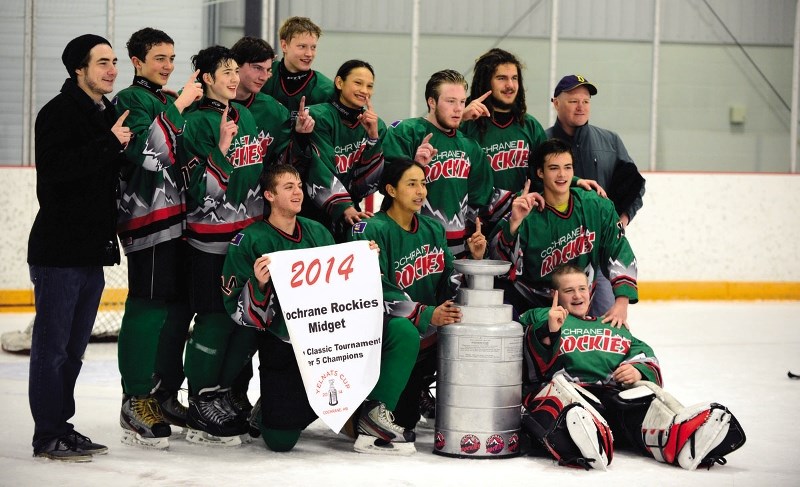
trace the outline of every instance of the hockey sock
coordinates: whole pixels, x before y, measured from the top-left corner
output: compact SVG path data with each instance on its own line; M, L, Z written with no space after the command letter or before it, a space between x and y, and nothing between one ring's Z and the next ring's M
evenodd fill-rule
M158 351L155 364L155 372L162 382L161 388L168 391L177 391L181 386L185 378L183 363L183 355L192 316L187 304L183 302L169 302L167 318L162 328Z
M219 385L220 374L228 344L229 338L237 325L232 320L229 316L223 313L198 313L195 317L195 323L191 337L186 346L185 371L190 387L190 395L195 394L202 389Z
M224 388L230 387L241 373L246 364L250 364L253 355L257 349L256 333L260 333L253 328L239 326L234 324L234 329L229 338L227 347L224 354L224 358L220 369L219 384ZM248 390L245 386L244 391Z
M252 354L250 358L244 365L239 373L233 381L230 388L235 392L241 392L246 394L249 389L249 384L254 375L253 371Z
M164 302L131 297L127 297L118 340L118 363L123 385L124 394L135 395L147 395L153 388L153 376L161 331L168 314L167 307Z
M277 452L286 452L291 450L296 444L299 439L302 430L287 430L269 429L265 428L259 423L261 434L266 446L271 450Z
M419 347L419 332L407 318L393 318L384 324L382 350L379 380L367 398L383 402L390 411L394 410L402 392L406 385L417 358Z

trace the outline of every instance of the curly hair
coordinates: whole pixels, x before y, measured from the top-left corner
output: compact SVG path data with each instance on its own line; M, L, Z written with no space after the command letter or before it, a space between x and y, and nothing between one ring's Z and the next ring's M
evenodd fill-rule
M527 108L526 105L523 78L523 67L520 61L514 54L499 48L493 48L482 55L475 62L473 79L467 103L478 98L491 89L491 81L498 66L505 64L513 64L517 69L519 87L515 101L510 108L513 117L519 124L523 124ZM487 131L488 119L481 117L476 120L481 136ZM494 109L494 99L490 96L484 101L484 105L493 113Z

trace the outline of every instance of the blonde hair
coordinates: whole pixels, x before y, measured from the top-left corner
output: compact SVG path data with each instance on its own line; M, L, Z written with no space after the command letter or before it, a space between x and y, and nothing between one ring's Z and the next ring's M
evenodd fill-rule
M308 18L304 17L295 16L286 19L279 29L279 38L289 43L293 37L303 34L310 34L319 38L322 33L321 28Z

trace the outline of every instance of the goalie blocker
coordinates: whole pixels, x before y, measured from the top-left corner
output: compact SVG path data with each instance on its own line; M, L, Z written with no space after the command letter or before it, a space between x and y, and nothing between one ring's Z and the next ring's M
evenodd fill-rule
M654 383L640 380L633 387L621 391L600 387L597 392L602 400L584 388L567 380L563 375L557 375L536 394L529 394L524 401L526 411L523 415L523 428L546 448L562 465L605 470L613 457L613 442L612 429L640 452L661 462L680 466L688 470L726 463L725 456L741 447L746 439L740 424L727 408L717 403L702 403L686 407ZM599 411L603 411L608 418L608 422Z

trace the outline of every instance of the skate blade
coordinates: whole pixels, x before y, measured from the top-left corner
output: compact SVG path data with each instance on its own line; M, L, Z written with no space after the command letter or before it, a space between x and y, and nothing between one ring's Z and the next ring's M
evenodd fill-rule
M370 435L360 434L354 444L354 451L361 453L382 455L401 456L409 456L416 453L416 449L414 443L386 442Z
M416 426L422 429L428 430L432 430L431 431L435 429L435 418L427 418L423 416L421 416Z
M200 430L189 428L187 428L186 439L188 442L206 446L219 447L234 447L242 445L242 440L241 436L219 437Z
M134 431L126 429L123 429L121 440L121 443L132 446L148 448L149 449L166 450L169 446L169 442L168 438L147 438L143 437L138 433Z

